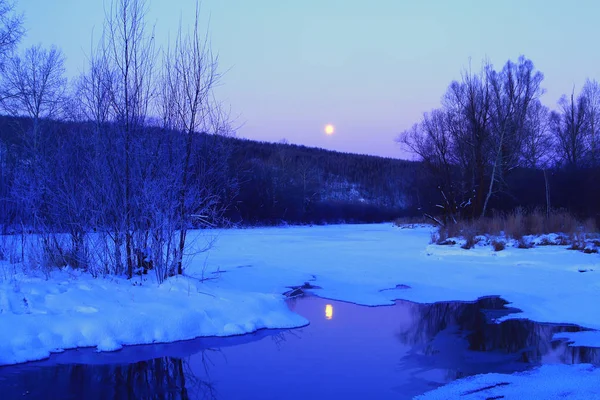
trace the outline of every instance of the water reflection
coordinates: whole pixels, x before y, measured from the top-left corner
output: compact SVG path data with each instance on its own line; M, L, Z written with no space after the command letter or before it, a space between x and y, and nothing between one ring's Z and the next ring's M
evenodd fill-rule
M565 364L588 363L600 365L600 349L568 346L566 342L552 339L555 333L580 331L582 328L575 326L536 323L528 320L513 319L495 324L494 319L518 310L505 308L506 302L499 298L485 298L473 303L441 303L425 305L406 302L400 302L408 311L410 317L396 332L396 338L411 349L400 359L399 368L407 368L418 365L420 369L414 374L413 379L419 379L423 376L430 377L432 371L436 371L446 382L481 373L511 373L530 369L541 364L561 363Z
M164 357L129 364L105 365L58 365L53 368L26 368L15 374L2 375L2 398L11 399L23 398L44 399L153 399L175 400L200 399L217 399L213 384L190 373L189 359Z
M507 302L499 298L492 297L482 299L473 303L440 303L424 305L407 302L402 302L402 306L409 308L412 319L409 324L405 324L395 335L401 342L423 350L427 355L440 351L440 346L436 346L434 339L451 335L465 341L468 350L480 352L495 352L514 355L518 361L535 364L546 363L600 363L600 354L599 349L568 346L565 342L551 340L555 334L561 332L577 332L584 329L580 327L569 325L543 324L521 319L511 319L498 324L493 321L499 317L519 311L505 307Z
M331 320L333 317L333 307L331 304L327 304L325 308L325 315L326 319Z
M510 320L497 325L492 320L515 311L505 307L506 301L492 297L472 303L441 303L428 305L400 302L391 307L364 307L310 297L292 299L289 306L312 322L308 327L294 330L270 330L233 338L207 338L173 344L128 347L115 353L96 353L91 349L64 352L42 362L0 368L0 398L5 399L199 399L206 400L285 399L400 399L409 398L458 378L479 373L521 371L543 363L600 363L599 349L568 347L564 342L551 340L555 332L578 331L579 327L538 324L524 320Z

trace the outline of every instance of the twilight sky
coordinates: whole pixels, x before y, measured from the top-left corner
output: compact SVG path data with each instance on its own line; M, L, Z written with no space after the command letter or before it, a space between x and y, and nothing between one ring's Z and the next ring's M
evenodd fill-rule
M580 89L587 77L600 79L600 52L596 43L600 35L600 25L597 21L600 5L596 0L506 0L493 2L478 0L202 0L202 12L205 22L209 19L213 50L219 53L221 70L226 72L218 91L219 98L230 105L238 130L236 136L276 142L286 137L289 142L337 150L402 158L407 157L394 142L396 135L416 122L422 113L438 106L447 86L471 62L476 70L486 56L498 69L509 58L515 60L521 54L531 59L545 75L543 103L553 107L561 94ZM40 43L45 46L57 44L67 56L67 71L71 78L83 70L94 32L99 37L104 17L104 0L18 0L17 9L25 13L27 34L21 46ZM175 33L181 16L185 24L193 19L195 0L150 0L149 23L156 23L156 37L159 44ZM335 134L329 137L323 133L328 122L336 126Z

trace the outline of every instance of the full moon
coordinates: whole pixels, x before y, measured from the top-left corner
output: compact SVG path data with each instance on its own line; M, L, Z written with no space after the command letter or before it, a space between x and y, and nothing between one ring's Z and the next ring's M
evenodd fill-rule
M326 134L329 135L333 135L333 134L335 131L335 127L331 124L327 124L324 129Z

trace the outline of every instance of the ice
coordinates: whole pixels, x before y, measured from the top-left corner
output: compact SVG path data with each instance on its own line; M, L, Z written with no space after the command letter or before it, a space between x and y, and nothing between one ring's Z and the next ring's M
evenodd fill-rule
M502 374L491 374L479 375L459 380L415 398L419 400L441 400L452 399L477 400L491 399L518 400L539 399L552 400L556 399L585 400L600 398L600 369L585 364L577 365L545 365L535 370L510 375Z
M48 279L21 274L0 281L0 364L13 364L47 357L51 352L78 347L94 347L101 351L115 350L127 345L171 342L202 336L238 335L264 328L289 328L303 325L309 322L289 310L282 294L291 286L298 286L308 282L323 288L312 290L322 297L373 306L392 304L396 298L418 302L471 301L484 296L500 296L522 311L507 318L527 318L540 322L574 324L593 329L600 329L600 308L595 305L600 294L599 255L566 250L564 246L547 246L530 249L509 248L497 253L484 245L467 251L457 246L429 245L431 227L400 229L389 224L241 229L192 232L201 247L206 236L218 235L213 250L198 255L187 267L185 276L172 278L160 285L149 276L128 280L114 277L96 278L74 271L57 271ZM583 334L569 334L570 340L600 347L600 335L594 331Z

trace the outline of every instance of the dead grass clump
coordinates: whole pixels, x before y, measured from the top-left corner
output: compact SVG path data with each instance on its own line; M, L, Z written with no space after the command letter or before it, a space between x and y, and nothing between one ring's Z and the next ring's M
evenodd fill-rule
M545 233L559 233L572 234L576 232L579 224L576 218L572 215L564 210L555 210L550 212L546 221Z
M520 237L522 238L518 239L518 248L523 249L529 249L534 247L534 243L524 237Z
M504 222L504 232L506 236L514 239L519 240L527 233L525 229L525 219L523 213L521 209L518 209L513 212L507 215Z
M495 212L491 218L486 218L486 224L484 232L495 235L500 235L504 230L504 225L505 215L501 213Z
M465 240L465 242L461 247L464 249L470 249L474 247L479 241L474 230L472 229L465 229L463 233L463 236Z
M492 240L492 242L491 243L494 250L494 251L498 252L506 249L506 244L504 241L500 240Z
M596 222L593 218L589 218L585 220L584 219L582 226L583 231L587 233L588 234L598 232Z
M538 235L546 233L549 233L546 227L546 216L541 210L537 209L532 212L526 215L524 219L524 230L525 234L530 235Z
M462 232L465 230L466 224L464 221L459 221L456 223L450 223L445 226L445 228L447 232L447 237L457 237L461 236Z
M581 232L574 232L570 237L570 246L567 248L570 250L577 250L581 251L585 250L586 246L586 240L585 235L584 233L580 231Z
M394 225L398 227L409 227L421 225L431 225L433 221L424 217L398 217L400 218L396 218L393 222L393 226Z

